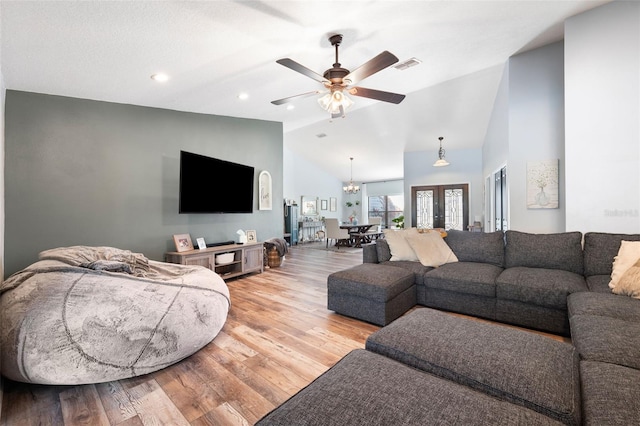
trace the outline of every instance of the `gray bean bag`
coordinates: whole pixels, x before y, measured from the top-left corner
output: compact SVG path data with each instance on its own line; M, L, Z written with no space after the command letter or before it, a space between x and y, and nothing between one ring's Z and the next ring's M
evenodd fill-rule
M71 385L111 381L146 374L163 368L192 354L210 342L220 331L226 320L230 302L228 289L222 278L212 271L198 266L184 266L147 260L144 256L115 248L77 246L41 252L39 261L9 277L0 287L0 350L2 358L2 374L13 380L29 383Z

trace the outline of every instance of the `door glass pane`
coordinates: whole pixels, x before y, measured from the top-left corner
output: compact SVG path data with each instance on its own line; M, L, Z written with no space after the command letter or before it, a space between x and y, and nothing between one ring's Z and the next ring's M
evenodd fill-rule
M417 212L416 221L417 219L416 228L426 228L430 229L433 228L434 206L434 190L420 190L416 192L416 206Z
M463 189L447 189L444 191L445 201L445 229L464 230L463 192Z

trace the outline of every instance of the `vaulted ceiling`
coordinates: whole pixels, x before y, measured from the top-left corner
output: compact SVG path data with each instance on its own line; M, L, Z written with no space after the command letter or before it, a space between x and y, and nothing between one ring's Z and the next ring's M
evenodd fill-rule
M349 157L354 157L354 180L367 181L401 178L403 151L438 150L438 136L444 136L447 150L481 147L504 65L511 55L563 39L563 21L569 17L610 1L414 1L410 0L312 1L60 1L1 1L0 8L2 71L7 89L19 90L209 114L283 122L285 148L315 163L341 180L349 180ZM344 34L339 56L343 67L353 70L386 49L396 55L401 63L415 57L422 63L402 71L390 66L358 84L364 87L406 94L406 99L398 105L357 97L345 117L331 120L312 96L295 100L292 110L271 104L273 100L321 89L323 85L275 62L288 57L321 75L336 59L327 36L337 33ZM170 77L164 84L154 81L149 76L162 72ZM248 99L239 99L239 93L247 93Z

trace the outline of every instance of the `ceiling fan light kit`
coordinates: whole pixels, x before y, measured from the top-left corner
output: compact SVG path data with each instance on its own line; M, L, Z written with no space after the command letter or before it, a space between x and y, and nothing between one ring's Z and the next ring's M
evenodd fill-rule
M446 161L445 156L445 151L442 146L442 143L443 137L439 137L440 145L440 147L438 153L439 159L432 165L435 167L439 167L448 166L450 163Z
M345 95L345 91L352 95L398 104L404 99L405 95L360 87L348 87L398 62L398 58L386 50L368 61L352 72L342 67L339 61L338 48L342 41L342 35L334 34L329 37L330 44L335 47L335 62L332 68L327 70L321 75L288 58L281 59L276 62L323 84L328 91L319 91L309 92L273 101L272 104L279 105L290 102L296 99L317 94L323 94L318 100L319 105L331 114L331 118L344 117L346 111L354 102Z

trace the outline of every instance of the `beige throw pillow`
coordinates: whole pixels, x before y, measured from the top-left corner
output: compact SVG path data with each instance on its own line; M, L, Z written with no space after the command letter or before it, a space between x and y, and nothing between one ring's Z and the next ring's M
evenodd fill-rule
M454 253L442 238L440 232L435 231L431 231L407 236L406 239L418 258L422 265L432 267L437 267L446 263L457 262L458 260Z
M620 278L612 291L617 294L629 296L640 300L640 257Z
M415 253L407 241L405 236L412 235L419 235L416 228L407 228L409 229L397 230L384 229L384 235L389 247L391 255L390 261L419 261Z
M620 279L629 268L635 264L640 257L640 241L621 241L621 243L618 254L614 259L611 280L608 286L614 290L617 284Z

